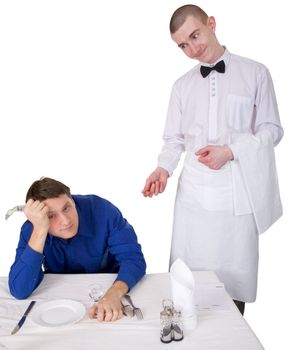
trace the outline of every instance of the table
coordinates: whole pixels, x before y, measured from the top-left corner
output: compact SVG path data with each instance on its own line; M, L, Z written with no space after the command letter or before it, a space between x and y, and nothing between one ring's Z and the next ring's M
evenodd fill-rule
M196 290L195 299L198 304L198 326L193 330L184 330L184 339L180 342L175 342L164 344L160 342L159 327L159 314L162 308L162 298L171 298L170 277L169 273L148 274L129 292L136 306L141 307L144 317L143 321L127 317L112 323L100 323L95 319L89 319L87 315L78 323L61 327L42 327L34 323L30 318L31 312L22 328L14 335L10 334L12 330L28 306L30 300L37 300L36 305L44 301L59 299L72 299L83 303L87 310L91 305L88 294L88 285L94 282L100 282L106 289L112 284L115 278L115 274L77 274L73 275L59 274L46 274L43 281L30 297L25 300L17 300L10 296L7 284L7 277L0 277L0 349L17 350L23 349L60 350L86 350L90 349L105 350L156 350L161 349L170 350L179 349L206 350L210 349L223 350L258 350L263 348L256 336L239 312L213 272L206 271L204 272L194 272ZM218 290L221 294L221 299L224 305L219 306L214 304ZM204 298L203 293L207 293Z

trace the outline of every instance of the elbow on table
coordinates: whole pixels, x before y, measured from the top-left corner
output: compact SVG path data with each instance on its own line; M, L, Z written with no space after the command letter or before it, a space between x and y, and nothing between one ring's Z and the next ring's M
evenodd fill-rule
M24 290L26 289L22 286L16 286L12 284L9 283L9 286L10 294L17 299L21 300L24 299L28 298L32 293L32 291Z
M141 278L146 274L146 270L147 266L145 260L142 265L142 274L140 278Z

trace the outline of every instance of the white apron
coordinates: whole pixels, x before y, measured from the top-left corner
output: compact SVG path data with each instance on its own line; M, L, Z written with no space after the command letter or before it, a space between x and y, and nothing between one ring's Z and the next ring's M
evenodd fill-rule
M252 302L256 300L258 262L258 234L253 214L241 215L234 216L231 169L229 162L219 170L212 170L199 162L193 152L187 152L182 172L179 180L174 212L174 218L170 265L179 257L193 270L213 270L224 284L229 295L234 299L246 302Z

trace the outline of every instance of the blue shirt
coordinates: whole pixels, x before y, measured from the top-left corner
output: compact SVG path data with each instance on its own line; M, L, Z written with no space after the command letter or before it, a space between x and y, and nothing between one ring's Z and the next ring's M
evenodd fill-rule
M133 228L123 217L119 209L108 201L95 195L73 195L72 197L75 202L79 218L79 225L77 234L72 238L68 240L56 237L48 233L45 244L43 254L34 251L28 244L33 228L31 221L26 221L21 228L20 238L16 252L16 257L9 274L9 286L11 294L18 299L24 299L32 293L42 280L44 273L118 273L116 280L124 281L130 289L145 275L146 263Z

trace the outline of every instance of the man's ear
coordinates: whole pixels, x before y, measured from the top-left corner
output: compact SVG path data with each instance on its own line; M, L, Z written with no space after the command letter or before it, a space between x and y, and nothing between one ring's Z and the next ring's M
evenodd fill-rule
M208 16L207 25L213 32L215 32L216 26L216 22L214 17L213 16L210 16L209 18Z

